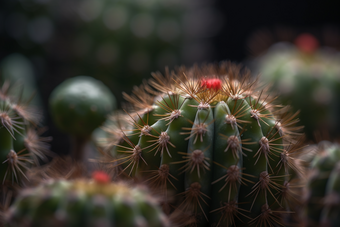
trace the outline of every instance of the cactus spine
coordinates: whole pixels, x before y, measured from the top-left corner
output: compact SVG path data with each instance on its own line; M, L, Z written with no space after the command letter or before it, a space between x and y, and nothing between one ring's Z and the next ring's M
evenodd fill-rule
M290 211L288 194L292 194L289 186L292 174L298 175L303 172L296 163L296 149L289 145L296 143L296 137L300 128L295 126L298 121L296 115L287 113L287 109L278 107L265 91L258 88L256 81L249 80L249 72L241 73L240 68L228 63L223 63L219 66L209 65L201 68L195 67L188 69L180 68L177 73L167 71L165 77L158 73L154 74L149 85L145 84L135 89L134 94L130 96L125 94L126 98L132 103L134 109L139 109L136 114L130 113L132 125L130 130L121 129L121 133L114 132L113 136L116 143L109 152L115 157L110 160L103 160L111 164L116 161L125 174L147 183L161 191L168 200L162 205L165 211L174 215L179 213L191 215L198 226L205 226L209 223L214 226L234 226L241 223L251 226L282 224L278 210Z

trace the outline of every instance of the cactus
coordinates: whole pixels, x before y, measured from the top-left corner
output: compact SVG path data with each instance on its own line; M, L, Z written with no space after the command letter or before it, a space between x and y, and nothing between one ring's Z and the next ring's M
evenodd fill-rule
M326 47L320 48L317 40L312 35L306 34L302 34L295 39L295 45L291 43L278 43L269 48L267 53L255 60L254 65L257 71L261 72L264 83L274 83L273 90L279 93L279 97L282 103L292 105L294 110L301 110L301 124L305 126L305 132L309 139L314 139L314 135L315 131L330 132L335 135L339 134L338 130L340 122L338 118L340 108L336 103L339 96L340 78L340 57L339 52Z
M14 204L10 207L6 217L7 227L25 226L29 227L48 226L70 226L75 227L79 226L90 227L101 226L132 227L139 226L162 227L170 226L168 220L161 210L156 199L150 195L145 188L137 187L132 187L124 183L111 183L108 175L103 172L98 171L93 174L93 181L82 179L72 181L60 180L48 181L33 188L22 191Z
M107 87L101 82L90 77L82 76L77 77L71 78L65 81L56 88L52 93L50 99L50 106L51 114L56 125L63 131L71 135L73 143L73 149L72 154L76 160L83 160L84 150L91 137L92 132L104 122L108 114L115 108L116 102L115 98Z
M326 141L318 143L316 150L317 149L316 155L312 158L310 164L309 175L305 189L305 214L304 216L305 226L325 226L334 227L340 225L340 219L339 215L340 209L340 190L339 186L340 156L340 145Z
M295 146L301 127L295 126L298 121L295 114L290 114L287 109L275 104L274 100L249 77L250 73L246 70L242 71L239 67L229 63L221 63L221 65L207 65L200 68L196 66L190 69L179 68L177 73L166 71L165 77L156 72L148 83L135 88L133 95L123 94L137 112L127 111L130 118L130 128L108 128L107 132L111 133L108 155L99 162L120 168L122 173L161 191L166 199L162 205L165 212L171 215L186 214L192 217L198 226L236 226L240 224L250 226L270 226L283 225L279 214L289 214L292 210L292 178L304 173L298 162L299 147ZM117 121L119 125L127 125L123 117Z
M52 139L46 137L39 137L39 133L36 129L42 117L36 109L29 105L29 100L24 100L23 95L16 96L12 96L9 94L23 94L19 91L11 91L11 89L18 89L18 87L11 87L9 83L5 82L0 90L0 119L1 123L0 132L0 179L2 184L11 187L15 184L22 185L27 178L25 173L28 168L34 164L39 165L39 161L48 161L47 157L52 154L49 150L49 145L46 143Z

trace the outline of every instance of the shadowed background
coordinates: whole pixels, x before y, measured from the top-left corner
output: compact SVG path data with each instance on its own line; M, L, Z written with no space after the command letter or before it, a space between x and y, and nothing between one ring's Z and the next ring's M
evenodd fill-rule
M189 66L196 62L215 62L227 59L232 61L241 62L261 52L272 43L289 38L290 33L308 32L313 34L322 42L339 49L339 33L340 17L338 11L340 4L331 0L313 3L309 1L206 1L170 1L146 0L134 1L130 0L120 1L77 0L67 1L41 0L7 0L0 2L0 61L13 53L20 53L27 57L31 63L45 114L45 123L50 130L45 134L53 136L52 150L59 153L66 153L69 145L66 135L62 134L53 126L48 113L48 99L51 92L57 85L67 78L79 75L93 76L107 84L118 100L118 105L123 101L121 91L130 93L133 86L140 84L143 79L150 77L150 72L159 70L163 72L165 66L185 65Z

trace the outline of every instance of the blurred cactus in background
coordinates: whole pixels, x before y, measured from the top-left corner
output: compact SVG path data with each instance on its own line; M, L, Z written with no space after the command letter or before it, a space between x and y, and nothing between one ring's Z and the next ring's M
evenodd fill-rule
M37 64L43 64L48 67L52 63L59 67L55 70L46 68L48 75L61 78L53 79L59 83L67 77L86 74L101 80L120 98L122 91L131 90L133 84L141 83L142 78L149 76L149 72L164 67L210 60L214 53L210 38L216 34L221 24L218 13L212 7L212 2L205 0L192 0L188 1L172 0L168 1L154 0L135 1L131 0L77 0L63 1L51 0L43 1L39 0L11 1L6 0L5 5L7 9L3 16L6 23L3 31L13 47L9 47L26 55Z
M71 181L61 180L50 180L42 183L35 187L23 190L19 195L16 201L9 209L5 217L6 226L11 227L19 227L23 226L32 227L44 226L93 227L105 226L128 227L146 226L151 227L166 227L171 225L169 221L158 205L157 199L150 194L145 188L136 186L129 185L125 183L111 183L109 176L102 172L96 171L93 175L93 180L79 179Z
M18 97L21 95L24 97L32 97L28 104L38 107L42 110L42 101L40 96L34 71L34 67L29 59L21 54L15 53L10 55L3 59L0 63L0 76L2 81L6 81L10 83L20 87L20 88L10 90L11 94L9 95Z
M305 132L309 139L314 139L314 133L327 132L340 136L339 128L340 124L339 118L340 112L340 105L338 101L340 97L340 52L328 47L319 47L319 42L315 37L306 33L298 36L293 43L285 42L277 43L270 47L267 51L252 62L252 66L262 75L262 80L266 83L273 83L273 92L278 93L280 99L284 104L292 105L294 110L301 110L300 116L301 120L301 124L305 126Z
M75 161L86 161L89 156L94 153L94 147L89 143L91 140L92 132L106 120L107 115L113 111L116 107L116 100L109 89L100 81L88 76L77 76L66 80L55 88L50 97L50 113L56 126L62 131L70 136L72 147L71 154Z
M340 174L340 148L339 144L326 141L322 141L318 145L310 146L308 149L308 153L315 155L309 157L310 161L309 172L305 188L304 196L305 202L305 209L303 217L304 226L319 226L336 227L340 225Z

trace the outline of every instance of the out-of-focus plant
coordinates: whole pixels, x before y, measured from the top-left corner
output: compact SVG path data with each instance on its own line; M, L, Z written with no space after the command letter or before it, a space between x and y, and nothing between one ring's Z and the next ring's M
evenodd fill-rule
M327 47L319 47L319 42L315 37L306 33L297 37L294 43L284 42L277 43L272 46L263 54L253 62L253 66L262 76L262 80L266 83L273 83L273 91L277 92L281 101L285 104L289 104L296 110L300 110L301 124L305 126L305 132L310 139L313 139L315 132L325 132L336 133L335 136L340 134L339 128L340 122L338 119L340 112L340 106L337 101L340 96L340 53L334 49Z
M213 53L213 49L210 38L217 32L220 26L218 13L212 7L212 3L206 0L186 1L172 0L168 1L152 0L135 1L131 0L83 0L73 0L67 1L49 0L43 1L39 0L5 1L6 10L4 14L5 23L2 35L7 37L9 45L5 51L10 52L14 49L23 53L30 57L37 65L41 63L50 67L58 67L47 75L61 78L55 83L59 83L66 77L70 77L74 75L90 75L99 79L109 86L118 98L123 90L130 90L134 84L140 83L143 78L149 76L149 72L154 71L165 66L171 66L209 60Z

